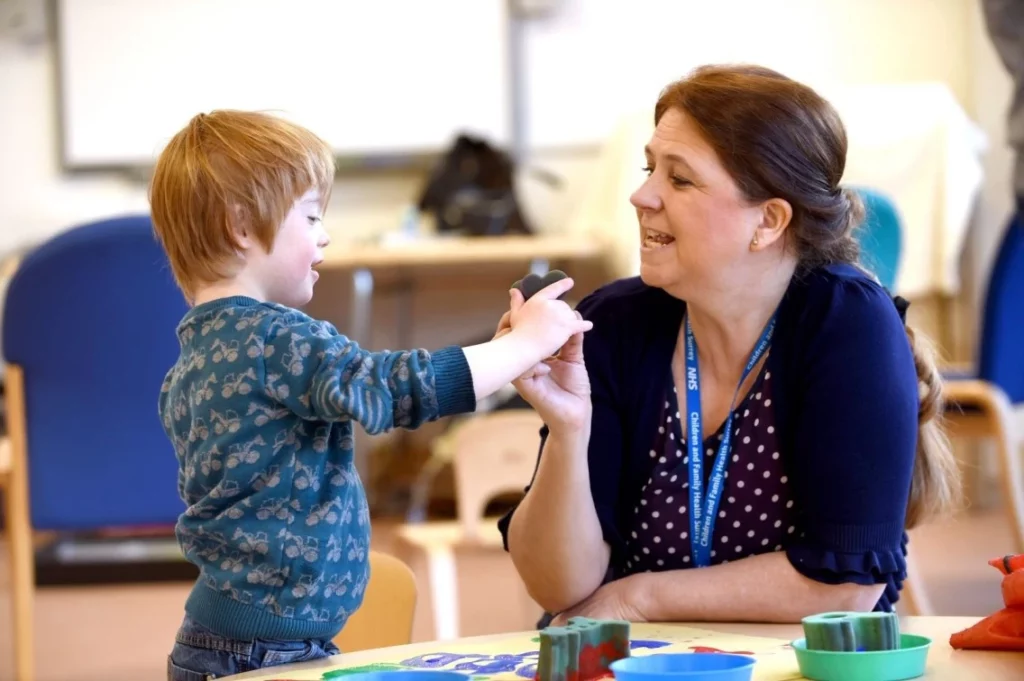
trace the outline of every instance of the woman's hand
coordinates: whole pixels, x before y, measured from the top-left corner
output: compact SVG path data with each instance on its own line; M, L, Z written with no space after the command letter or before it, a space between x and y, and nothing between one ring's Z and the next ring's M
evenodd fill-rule
M513 382L518 392L538 413L549 428L579 429L589 423L591 410L589 377L584 363L583 352L583 333L577 333L570 338L557 354L536 365ZM522 294L517 288L511 291L511 309L501 318L494 338L500 337L511 331L510 320L515 311L524 304Z
M597 619L613 619L634 622L648 622L643 606L643 588L637 575L632 575L602 585L589 597L572 608L557 615L551 622L552 626L564 626L569 618L579 616Z

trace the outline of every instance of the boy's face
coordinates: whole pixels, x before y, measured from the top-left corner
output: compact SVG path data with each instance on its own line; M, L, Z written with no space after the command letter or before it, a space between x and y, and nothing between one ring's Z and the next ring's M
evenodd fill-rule
M246 268L263 290L265 299L292 307L300 307L311 301L314 284L319 276L313 268L323 261L322 249L331 241L323 227L320 194L315 190L311 190L297 200L279 228L273 248L269 254L258 247L246 254Z

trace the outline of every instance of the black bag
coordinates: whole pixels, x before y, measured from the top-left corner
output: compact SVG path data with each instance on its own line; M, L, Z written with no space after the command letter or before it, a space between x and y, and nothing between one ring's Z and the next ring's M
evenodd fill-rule
M521 211L515 192L514 163L507 155L484 140L462 133L434 168L418 202L419 211L435 216L438 233L456 233L468 236L529 235L535 233ZM558 179L548 176L547 181L558 184Z

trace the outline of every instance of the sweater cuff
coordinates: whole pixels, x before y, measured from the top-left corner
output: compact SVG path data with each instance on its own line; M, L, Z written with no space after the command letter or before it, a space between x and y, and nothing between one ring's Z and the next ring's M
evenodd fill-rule
M476 408L475 390L471 372L462 348L457 346L450 346L432 353L431 358L434 369L439 418L457 414L473 412Z

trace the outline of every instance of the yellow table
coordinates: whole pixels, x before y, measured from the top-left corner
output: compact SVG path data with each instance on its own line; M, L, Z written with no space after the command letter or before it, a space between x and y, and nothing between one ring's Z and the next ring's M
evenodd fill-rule
M449 669L478 655L476 664L514 667L512 671L480 672L494 681L530 681L530 668L537 658L528 654L537 650L534 631L413 644L348 654L313 662L283 666L227 677L231 681L268 681L275 680L314 681L320 679L325 671L343 668L357 668L369 665L407 663L411 666L421 666L431 660L445 662L438 667ZM754 681L785 681L801 679L793 651L785 647L793 639L802 637L800 625L705 624L634 624L631 628L634 656L655 652L685 652L700 646L731 652L753 653L758 660L754 673ZM954 651L948 644L949 635L973 624L978 618L954 617L908 617L901 620L901 631L929 636L933 640L924 681L1006 681L1024 679L1024 653L973 651Z

